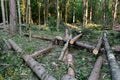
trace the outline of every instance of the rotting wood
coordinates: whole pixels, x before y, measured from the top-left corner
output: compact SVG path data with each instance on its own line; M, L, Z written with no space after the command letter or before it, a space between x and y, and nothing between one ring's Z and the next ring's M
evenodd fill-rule
M97 55L101 47L102 43L102 37L99 38L101 39L99 39L97 44L94 50L93 51L94 54Z
M99 80L100 72L100 71L102 64L102 58L103 57L99 56L95 63L94 67L88 79L89 80Z
M103 36L103 40L105 48L105 50L107 54L108 61L110 66L111 72L112 80L120 80L120 68L113 53L110 48L110 45L109 45L106 33L104 33Z
M49 74L48 73L45 69L41 63L39 63L33 59L30 55L23 55L23 58L24 60L27 64L33 71L34 72L35 72L39 79L44 80L56 80L54 77Z
M41 50L34 52L34 54L30 55L34 58L38 58L37 57L48 52L53 48L51 43L48 47L42 50Z
M67 50L69 43L70 40L72 36L71 34L68 39L64 45L63 50L62 48L61 54L59 58L59 60L62 60L64 56L66 50Z
M68 70L68 74L74 77L75 77L75 73L73 69L74 68L69 67Z
M76 78L68 74L67 74L63 76L61 80L78 80Z
M23 52L23 50L11 39L8 40L8 41L11 46L15 51L19 52Z
M78 35L74 37L74 38L70 40L70 44L74 44L76 40L77 41L82 35L83 34L78 34Z

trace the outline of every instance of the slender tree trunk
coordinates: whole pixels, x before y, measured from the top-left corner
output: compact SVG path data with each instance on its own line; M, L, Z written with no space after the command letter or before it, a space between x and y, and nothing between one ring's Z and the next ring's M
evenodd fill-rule
M90 17L89 18L91 24L92 20L92 12L93 14L92 9L92 1L90 1L90 15L89 13Z
M18 8L18 12L19 24L19 33L21 36L22 32L21 25L21 20L20 7L20 0L17 0Z
M31 24L30 26L31 22L31 9L30 4L30 0L28 0L28 19L29 23L28 21L29 25L29 38L31 42Z
M26 9L26 23L27 25L29 21L28 20L29 11L28 0L27 0L26 4L27 2Z
M88 0L84 0L84 12L83 21L83 25L86 26L88 22L88 18L87 20L88 16Z
M4 28L5 26L5 9L4 4L4 0L1 0L1 4L2 12L2 17Z
M73 23L75 23L75 0L74 0L73 11Z
M26 0L22 0L22 8L21 8L23 13L22 15L22 19L23 23L25 23L25 19L27 24L27 19L26 21L27 17L27 12L28 12L26 7L27 5L26 4Z
M41 3L39 1L38 8L39 20L38 19L39 23L38 21L39 25L39 29L40 29L41 21L40 12L41 14Z
M59 31L60 18L59 5L59 0L57 0L57 31Z
M15 0L9 0L10 13L10 33L12 34L16 33L16 28L17 22L16 24L17 20L16 9L16 4Z
M114 27L116 23L117 13L118 0L113 0L115 4L114 6L114 10L113 19L113 27Z
M7 5L8 1L6 0L5 3L5 15L7 23L7 27L8 25L8 3Z
M44 3L44 25L47 26L48 26L48 12L49 4L49 0L45 0Z
M68 17L68 10L69 4L69 0L67 0L65 8L65 23L67 23L68 19L67 21Z

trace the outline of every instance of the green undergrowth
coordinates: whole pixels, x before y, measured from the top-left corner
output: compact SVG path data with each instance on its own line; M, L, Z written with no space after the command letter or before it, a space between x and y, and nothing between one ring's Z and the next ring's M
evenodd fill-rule
M36 51L46 48L50 43L49 41L45 41L37 39L32 39L32 41L29 41L29 38L24 36L19 36L18 34L14 35L9 35L8 33L1 30L0 31L0 53L0 80L39 80L37 77L27 65L23 60L22 57L23 54L32 54ZM75 72L77 80L87 80L94 65L95 61L96 60L98 56L93 55L92 52L90 52L85 49L81 49L77 47L70 47L70 52L73 56L74 60L74 66L71 67L75 70ZM64 46L56 45L50 52L37 58L36 60L41 63L42 63L44 67L48 70L49 74L53 75L57 80L61 80L61 78L65 73L66 75L68 66L64 64L64 62L58 60L59 56L63 47ZM98 39L101 33L101 31L91 30L91 31L84 33L83 36L79 41L83 42L87 42L92 45L96 45ZM36 30L38 29L32 31L32 34L46 37L50 38L54 38L56 36L60 36L64 37L65 36L64 31L59 32L53 31ZM107 60L106 62L106 57L104 53L103 56L103 65L101 71L100 80L111 80L110 77L110 70L108 64ZM12 39L26 52L24 53L19 53L9 49L7 49L5 44L3 44L5 40L6 42L8 39ZM119 36L119 33L111 31L109 31L108 34L109 41L111 46L115 45L120 44L119 39L120 41L120 39L116 37Z

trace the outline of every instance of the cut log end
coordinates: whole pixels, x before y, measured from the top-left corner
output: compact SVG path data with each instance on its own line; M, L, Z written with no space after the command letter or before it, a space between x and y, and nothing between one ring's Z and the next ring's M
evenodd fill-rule
M94 49L93 52L93 54L97 55L99 51L96 49Z
M74 77L75 77L75 73L73 69L74 68L69 67L68 70L68 74Z
M74 41L72 40L71 39L70 44L74 44Z

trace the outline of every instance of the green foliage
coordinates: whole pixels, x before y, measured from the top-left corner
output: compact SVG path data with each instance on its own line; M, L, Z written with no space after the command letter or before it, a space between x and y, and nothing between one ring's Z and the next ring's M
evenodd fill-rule
M51 31L55 31L56 29L56 21L55 17L50 17L49 20L49 24L48 22L49 28Z

